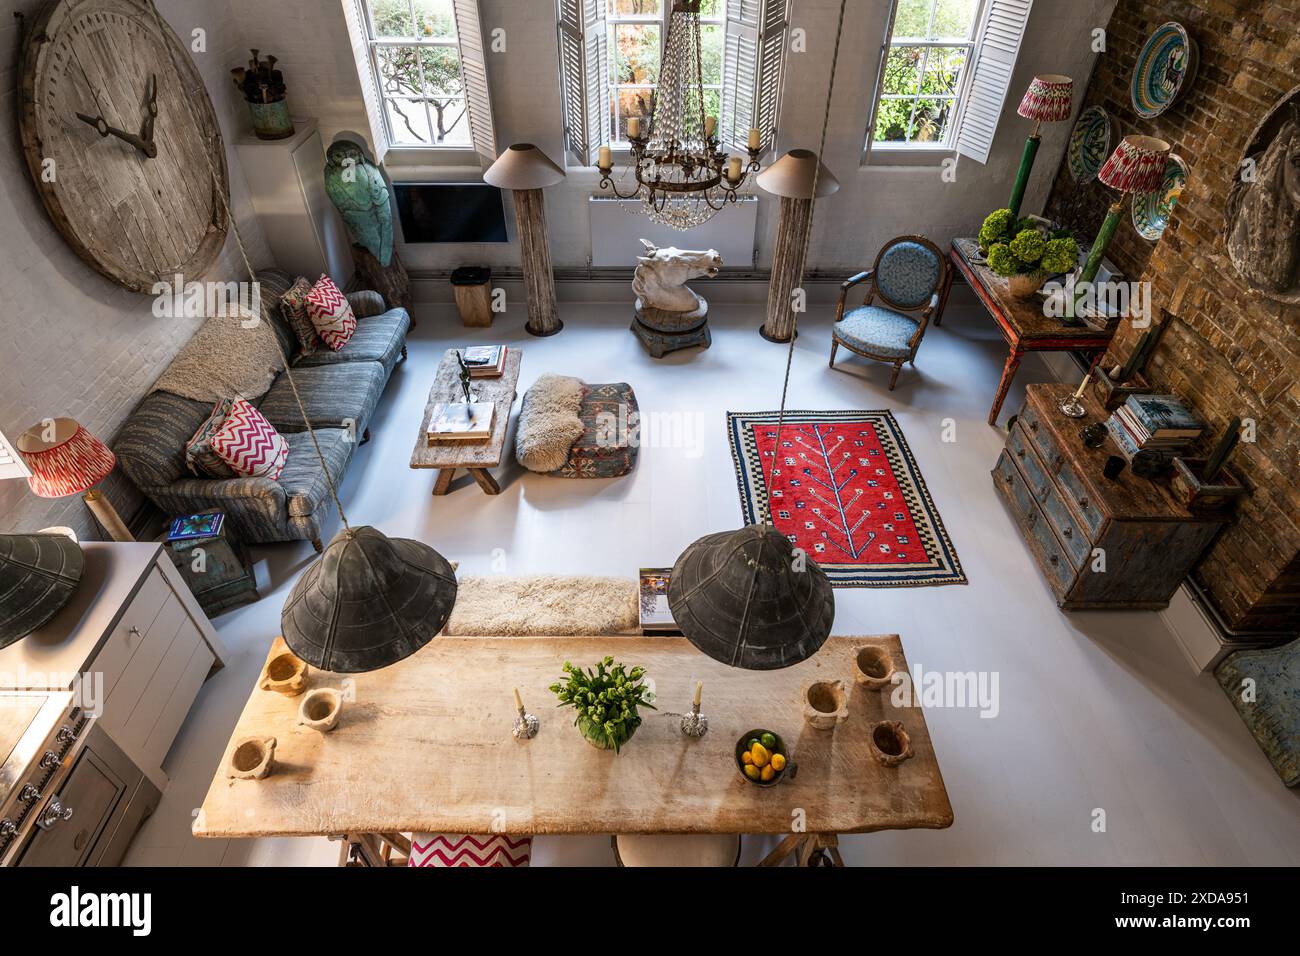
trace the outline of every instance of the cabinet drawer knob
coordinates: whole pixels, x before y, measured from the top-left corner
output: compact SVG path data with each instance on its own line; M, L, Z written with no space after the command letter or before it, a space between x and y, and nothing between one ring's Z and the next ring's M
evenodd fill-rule
M1059 564L1059 557L1055 554L1049 555L1049 562L1053 565Z
M1064 459L1063 455L1057 455L1053 460L1053 469L1056 470L1060 468L1064 463Z
M1081 509L1087 509L1089 506L1089 502L1086 497L1082 497L1078 499L1078 503Z
M139 628L136 626L131 626L128 630L128 634L134 636L139 637L141 633Z
M1039 428L1039 422L1035 419L1030 421L1028 428L1033 432L1037 432Z
M1072 528L1067 526L1063 530L1063 536L1067 538L1072 538Z

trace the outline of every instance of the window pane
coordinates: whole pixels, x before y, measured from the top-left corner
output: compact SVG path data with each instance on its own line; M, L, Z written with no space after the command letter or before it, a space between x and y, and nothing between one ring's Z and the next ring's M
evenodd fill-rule
M725 13L724 4L723 0L703 0L701 7L701 17L707 19L721 19Z
M966 54L965 48L937 48L929 48L925 63L925 71L922 77L921 94L955 95Z
M410 14L410 6L408 0L370 0L371 19L374 36L379 38L410 37L415 36Z
M418 100L390 99L385 101L394 144L405 146L428 146L433 144L424 103Z
M879 106L874 136L875 142L907 142L910 119L915 100L910 98L903 99L881 99Z
M705 85L720 85L722 81L722 71L724 28L719 25L713 26L706 25L701 27L701 48L703 81Z
M378 61L384 94L402 96L414 96L422 94L416 48L410 47L376 47Z
M970 38L978 6L978 0L937 0L932 38L958 37Z
M627 118L634 116L640 117L647 122L653 106L653 91L647 88L622 88L617 91L617 141L627 142ZM643 122L643 135L646 128Z
M928 38L933 0L899 0L893 28L893 36L897 38Z
M472 144L465 101L463 98L447 97L431 99L429 103L429 109L434 125L434 142L438 145L454 146Z
M623 23L615 26L614 82L622 84L644 84L657 82L658 76L660 45L660 27L656 25Z
M425 47L420 49L420 58L423 68L426 87L425 92L431 96L453 95L464 96L459 55L455 47Z
M924 47L891 47L884 71L883 94L914 94L918 92L918 78Z
M927 99L923 98L918 101L913 120L910 139L915 142L927 142L938 143L944 139L953 101L949 99Z
M661 11L660 0L610 0L610 12L615 16L638 15L659 15Z
M456 36L452 0L414 0L417 35L429 39L441 39L454 40Z
M720 89L706 89L704 91L704 100L705 112L707 116L719 117L721 113L721 94ZM721 136L720 132L716 135Z

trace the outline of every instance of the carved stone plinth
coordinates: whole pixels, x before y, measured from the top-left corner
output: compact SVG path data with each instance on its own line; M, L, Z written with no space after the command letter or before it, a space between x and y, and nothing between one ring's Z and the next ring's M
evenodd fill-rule
M707 325L708 303L700 297L697 309L684 312L676 312L645 306L639 297L635 305L635 314L631 329L654 357L659 358L672 351L695 346L707 348L711 345L711 334Z

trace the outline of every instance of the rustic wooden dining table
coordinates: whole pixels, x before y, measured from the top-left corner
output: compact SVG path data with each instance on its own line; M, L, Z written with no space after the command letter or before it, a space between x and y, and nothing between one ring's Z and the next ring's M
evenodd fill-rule
M691 833L779 834L785 837L768 862L829 851L837 862L836 835L894 829L949 827L954 818L922 708L895 704L891 688L871 691L853 682L856 651L869 644L883 647L900 673L908 668L900 640L893 636L831 637L815 657L780 671L735 670L704 656L682 637L438 637L411 657L379 671L347 676L310 669L306 688L338 687L345 699L337 729L325 735L297 724L300 698L253 688L192 828L196 837L225 838L323 835L341 837L373 862L400 860L409 832L546 834ZM573 727L573 711L559 708L548 686L562 679L565 661L589 667L607 655L631 666L643 666L656 694L656 705L619 754L594 748ZM735 762L735 743L757 727L782 735L792 765L775 786L760 787L742 777ZM844 680L849 691L848 717L832 731L814 729L803 717L804 684L821 680ZM275 737L274 771L262 780L231 779L228 762L237 743L246 737ZM882 766L869 752L871 726L882 719L902 722L915 755L894 767ZM701 680L708 733L697 740L681 734L681 716L690 710L696 682ZM515 687L541 723L539 735L525 741L512 737Z

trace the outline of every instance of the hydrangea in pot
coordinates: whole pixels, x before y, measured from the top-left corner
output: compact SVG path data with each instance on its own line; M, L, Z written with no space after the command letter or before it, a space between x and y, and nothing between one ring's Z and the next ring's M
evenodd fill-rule
M613 657L606 657L594 667L584 670L566 661L563 668L567 676L567 682L552 684L549 689L558 697L561 706L573 706L577 713L575 724L588 742L601 749L612 749L617 753L632 736L642 721L637 708L644 706L653 709L653 694L643 682L644 668L634 667L628 670L625 665L615 663Z
M995 211L986 218L979 235L980 246L987 256L989 266L996 274L1008 278L1011 295L1018 298L1031 298L1050 275L1069 273L1076 267L1078 255L1078 244L1064 229L1048 233L1031 219L1016 219L1009 208Z

